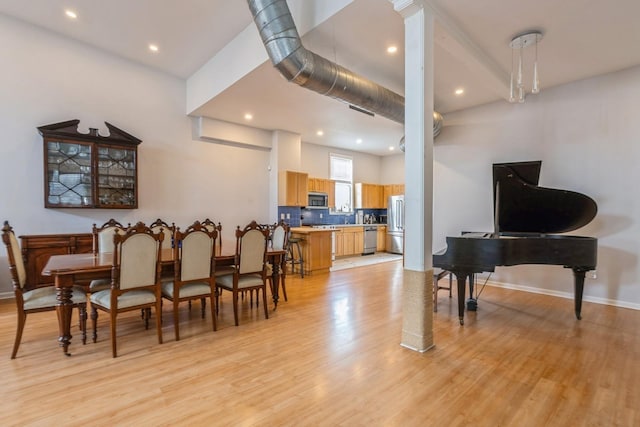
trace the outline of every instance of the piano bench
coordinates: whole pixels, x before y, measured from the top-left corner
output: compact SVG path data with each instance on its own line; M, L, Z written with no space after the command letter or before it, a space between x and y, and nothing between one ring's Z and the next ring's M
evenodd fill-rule
M452 298L452 272L438 268L434 268L433 279L433 299L434 297L433 311L437 313L437 294L439 290L449 290L449 297ZM439 281L448 275L449 277L449 287L439 285Z

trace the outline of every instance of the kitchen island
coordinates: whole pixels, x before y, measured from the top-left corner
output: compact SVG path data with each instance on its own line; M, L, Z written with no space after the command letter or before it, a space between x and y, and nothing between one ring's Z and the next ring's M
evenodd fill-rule
M332 236L333 230L327 229L320 229L304 226L300 227L291 227L291 237L300 239L300 245L304 262L304 273L309 274L328 273L332 265ZM299 256L294 249L294 257Z

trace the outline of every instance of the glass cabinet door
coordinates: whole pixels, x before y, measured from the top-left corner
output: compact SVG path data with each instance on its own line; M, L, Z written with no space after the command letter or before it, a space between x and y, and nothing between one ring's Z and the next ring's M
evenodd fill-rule
M47 146L47 197L46 202L49 207L69 207L92 206L94 202L92 195L92 145L73 142L62 142L48 141Z
M75 119L38 127L44 141L44 203L46 208L93 208L134 209L138 207L137 178L137 146L143 141L107 122L108 135L102 136L96 128L89 128L89 133L83 133L78 130L79 120Z
M136 150L119 147L97 146L97 152L98 178L97 195L98 199L97 204L101 207L135 207L136 203Z

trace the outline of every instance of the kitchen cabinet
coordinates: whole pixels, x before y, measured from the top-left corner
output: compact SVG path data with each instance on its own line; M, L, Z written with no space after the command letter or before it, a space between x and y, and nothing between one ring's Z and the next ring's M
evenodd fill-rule
M308 174L306 173L291 171L279 171L278 188L278 206L306 206L308 201Z
M304 268L305 274L312 274L322 272L328 272L332 265L331 252L332 254L332 236L333 230L321 229L314 229L306 227L295 227L291 229L291 236L300 239L300 243L304 264Z
M384 208L388 208L387 204L389 196L400 195L404 195L405 191L405 184L388 184L383 186L383 202Z
M339 257L344 256L344 240L343 235L341 227L340 229L336 229L334 232L335 246L335 257Z
M106 122L109 133L108 137L99 135L97 129L90 129L88 134L79 133L78 129L79 119L37 127L43 137L44 147L44 208L107 208L130 209L138 207L137 166L138 162L137 147L142 141Z
M354 187L355 199L354 207L357 209L370 208L376 209L385 207L384 196L384 187L378 184L356 183Z
M308 192L320 192L328 194L328 208L335 208L335 181L327 179L320 178L316 178L308 177Z
M326 180L329 181L328 192L328 207L330 208L334 208L336 207L335 198L335 181L333 180Z
M386 231L387 227L385 226L378 226L377 231L377 242L376 251L380 251L381 252L386 250Z
M338 227L336 230L335 240L336 246L336 256L344 256L361 255L364 250L364 227L352 227Z

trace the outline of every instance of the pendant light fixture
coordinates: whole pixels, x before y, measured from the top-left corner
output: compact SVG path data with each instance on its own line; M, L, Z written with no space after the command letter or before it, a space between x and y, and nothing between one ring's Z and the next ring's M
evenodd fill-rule
M533 31L521 34L513 38L509 44L512 50L511 72L510 85L510 91L509 102L513 103L515 102L524 103L525 97L525 89L523 81L524 51L527 47L534 45L533 81L531 88L531 93L535 94L539 93L538 63L537 50L537 46L542 37L542 33L538 31ZM515 63L517 60L517 66Z

